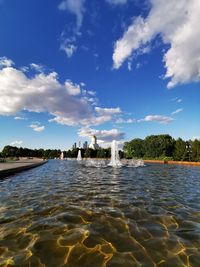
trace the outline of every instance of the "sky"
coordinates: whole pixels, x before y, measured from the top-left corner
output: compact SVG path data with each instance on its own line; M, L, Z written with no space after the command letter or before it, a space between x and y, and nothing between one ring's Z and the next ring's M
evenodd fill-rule
M74 142L82 141L89 141L91 136L95 134L101 146L106 147L114 139L122 143L137 138L144 138L149 135L156 134L169 134L175 138L191 139L200 138L200 32L199 22L200 12L200 0L194 0L140 0L45 0L41 1L29 0L0 0L0 150L6 145L13 145L32 148L58 148L63 150L71 148Z

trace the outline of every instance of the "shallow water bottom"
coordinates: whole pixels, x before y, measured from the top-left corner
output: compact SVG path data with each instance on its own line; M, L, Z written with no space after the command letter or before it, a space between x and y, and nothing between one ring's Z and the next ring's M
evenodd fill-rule
M41 167L14 176L0 182L0 266L38 267L40 266L95 267L170 266L199 266L200 254L200 168L180 166L156 165L149 165L137 168L94 168L82 166L76 162L58 161L50 161L49 163Z

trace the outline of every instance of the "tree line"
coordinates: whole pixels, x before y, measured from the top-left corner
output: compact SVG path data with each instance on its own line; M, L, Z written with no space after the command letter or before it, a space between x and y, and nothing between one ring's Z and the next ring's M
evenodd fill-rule
M166 133L162 135L152 135L148 136L144 139L137 138L132 140L129 142L125 142L123 150L119 152L121 158L131 158L154 159L166 160L187 161L191 161L200 162L200 140L191 140L185 141L181 138L175 139ZM35 157L49 159L59 158L61 154L61 149L30 149L26 148L10 146L5 146L0 154L0 157L4 158ZM82 157L89 158L110 158L111 154L111 149L109 148L106 149L102 148L95 150L89 148L85 149L81 149L81 153ZM64 151L64 157L69 158L76 158L78 154L78 148L73 149Z
M0 154L0 157L5 158L10 158L29 157L33 157L50 159L51 158L56 158L60 157L61 153L61 150L57 149L34 149L24 148L20 147L20 148L13 146L8 145L6 146L5 146Z
M105 148L99 148L95 150L94 150L90 148L85 149L81 148L81 156L84 158L110 158L111 156L111 148L103 149ZM73 158L77 157L78 152L79 148L77 148L70 150L66 151L66 157L69 158Z
M61 152L63 152L59 149L34 149L24 148L20 147L20 148L13 146L8 145L6 146L5 146L0 154L1 159L2 158L12 158L27 157L31 158L33 157L49 159L59 158L61 156ZM81 149L81 153L82 157L91 158L109 158L111 155L111 150L110 148L106 149L100 148L96 150L95 150L88 148L86 149ZM69 158L75 158L77 157L79 148L75 148L75 149L63 151L64 155L64 157Z
M148 136L144 139L137 138L125 143L124 146L124 154L126 158L132 158L155 159L168 160L183 161L196 161L194 162L200 161L200 140L195 139L194 141L190 140L186 141L180 138L176 139L176 140L166 133L162 135L152 135Z

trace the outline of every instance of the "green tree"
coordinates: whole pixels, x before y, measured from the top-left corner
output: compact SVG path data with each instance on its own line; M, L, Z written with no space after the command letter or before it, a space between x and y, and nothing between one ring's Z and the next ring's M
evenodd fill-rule
M138 139L133 139L132 141L128 142L126 142L123 149L124 149L124 151L126 158L142 158L144 155L144 141L142 139L136 138Z
M179 161L189 160L188 159L188 157L186 147L186 142L180 138L178 138L175 142L175 147L173 156L174 160Z
M97 150L94 150L90 148L87 148L85 151L85 155L83 155L87 158L96 158L97 156Z
M191 154L192 160L193 161L200 161L200 140L195 139L192 143L191 146L191 148L192 152L191 150L192 156Z
M97 151L97 156L96 154L97 158L105 158L106 157L106 153L105 149L99 148Z
M144 145L145 157L154 159L159 158L172 157L173 155L173 154L175 143L174 139L169 135L165 134L166 135L153 135L146 137L144 141Z
M19 155L19 149L16 147L11 146L7 145L9 146L5 146L2 151L2 155L4 158L11 157L11 158L18 157Z

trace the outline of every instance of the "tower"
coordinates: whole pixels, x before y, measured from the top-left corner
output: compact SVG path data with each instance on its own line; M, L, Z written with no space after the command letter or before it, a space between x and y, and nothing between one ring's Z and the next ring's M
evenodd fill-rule
M94 134L91 138L91 142L89 146L89 148L94 149L95 150L99 148L99 145L97 143L97 138Z

